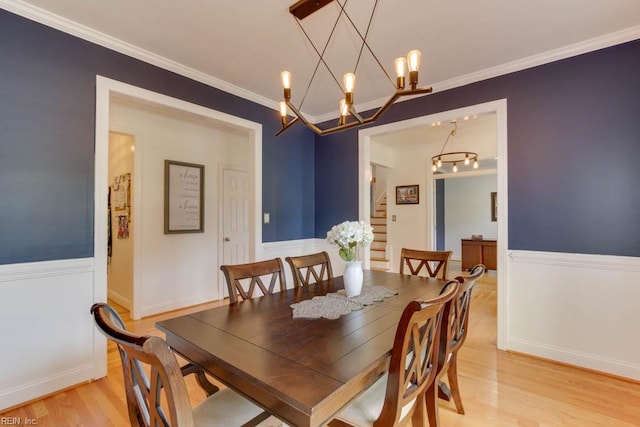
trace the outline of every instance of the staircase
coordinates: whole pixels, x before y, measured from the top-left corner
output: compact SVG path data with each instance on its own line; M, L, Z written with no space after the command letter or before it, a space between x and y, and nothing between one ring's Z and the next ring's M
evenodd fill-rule
M370 219L374 234L374 239L370 248L370 266L371 270L389 271L389 261L387 258L387 212L386 195L377 202L374 211Z

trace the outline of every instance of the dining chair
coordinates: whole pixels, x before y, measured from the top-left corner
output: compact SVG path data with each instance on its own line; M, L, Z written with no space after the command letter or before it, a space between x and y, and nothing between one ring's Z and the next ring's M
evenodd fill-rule
M430 277L436 277L444 280L448 280L449 266L449 262L452 255L452 251L430 251L402 248L400 262L400 274L405 274L405 264L411 275L421 275L423 268L425 274Z
M219 390L217 386L210 382L202 368L190 362L180 368L183 376L187 376L193 374L198 384L205 392L208 397ZM127 329L123 319L115 309L109 305L105 305L104 308L110 315L111 320L115 323L115 325L124 330ZM124 356L123 350L118 345L118 348L121 358Z
M303 286L307 286L312 283L333 278L333 273L330 259L327 251L317 253L292 257L286 257L285 259L290 266L294 282L294 289ZM310 281L313 277L313 282Z
M444 316L443 310L453 299L457 291L458 282L450 281L446 284L444 293L432 300L420 302L412 301L405 307L398 324L391 353L388 371L371 386L347 405L328 425L332 427L359 426L387 427L403 425L426 426L431 416L427 412L426 400L436 402L435 383L438 365L441 328L441 323Z
M176 358L165 340L157 336L140 336L127 331L112 307L104 303L96 303L91 308L91 313L100 331L117 345L121 358L129 417L131 425L137 427L186 427L220 425L232 426L264 424L282 426L281 422L268 414L260 407L228 388L221 389L194 408L191 407L188 392Z
M445 362L440 370L438 375L439 391L439 397L448 401L453 398L458 414L464 414L464 410L461 398L460 393L457 375L457 355L459 350L462 346L466 339L468 330L470 306L472 292L477 280L481 278L486 270L485 265L478 264L473 267L468 275L455 277L455 280L460 283L456 296L453 301L451 313L451 317L448 323L446 356ZM447 373L448 386L440 380Z
M259 289L263 295L269 293L274 293L276 284L278 284L278 291L286 290L285 273L282 261L279 257L274 259L243 264L229 265L222 265L220 268L224 273L228 289L229 298L231 304L237 302L239 296L242 300L253 299L255 292ZM263 278L269 278L268 285L265 285Z

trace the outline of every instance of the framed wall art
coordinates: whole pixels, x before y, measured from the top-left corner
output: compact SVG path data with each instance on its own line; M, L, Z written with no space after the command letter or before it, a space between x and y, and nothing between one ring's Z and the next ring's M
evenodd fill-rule
M396 186L396 204L419 204L419 185L406 185L404 186Z
M195 164L169 160L165 160L164 213L164 234L204 232L204 165Z

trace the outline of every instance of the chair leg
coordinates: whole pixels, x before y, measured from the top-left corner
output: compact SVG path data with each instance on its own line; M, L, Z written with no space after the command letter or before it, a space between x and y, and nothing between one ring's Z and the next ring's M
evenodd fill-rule
M419 395L416 400L415 404L416 406L411 418L411 426L429 427L427 423L431 423L431 420L428 419L428 414L426 414L427 410L426 405L426 392L424 397Z
M425 393L425 401L428 421L430 427L439 427L438 400L437 384L437 380L429 387L428 387Z
M452 355L449 367L447 373L451 395L455 403L458 414L465 414L460 394L457 375L457 352Z

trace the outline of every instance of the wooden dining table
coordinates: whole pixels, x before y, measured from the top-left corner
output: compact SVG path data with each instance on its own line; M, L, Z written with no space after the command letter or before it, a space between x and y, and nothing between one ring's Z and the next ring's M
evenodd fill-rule
M248 398L291 426L309 427L325 425L349 402L372 384L387 369L398 321L405 306L412 300L422 301L438 296L446 281L437 279L386 272L365 270L364 275L364 286L382 286L398 294L334 319L318 318L293 318L291 304L336 292L343 288L342 276L314 284L198 312L158 322L156 326L165 333L168 344L186 359L198 365L227 386Z

